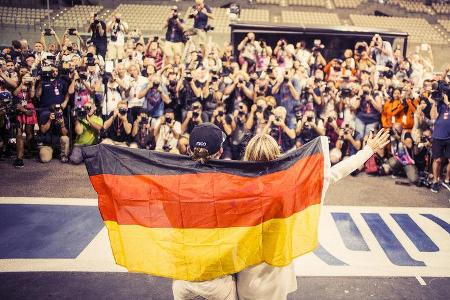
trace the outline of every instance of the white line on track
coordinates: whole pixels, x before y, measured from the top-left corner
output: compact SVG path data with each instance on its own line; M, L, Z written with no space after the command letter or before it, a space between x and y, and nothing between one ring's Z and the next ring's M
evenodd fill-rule
M421 276L416 275L415 278L417 279L420 284L420 285L424 286L428 285L426 283Z
M93 198L57 198L35 197L0 197L0 204L25 204L48 205L67 205L90 206L98 206L98 200Z

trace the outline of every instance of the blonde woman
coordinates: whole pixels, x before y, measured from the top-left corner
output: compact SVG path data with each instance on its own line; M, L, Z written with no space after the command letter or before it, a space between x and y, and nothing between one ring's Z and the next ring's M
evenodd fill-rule
M259 300L286 299L288 294L297 290L297 283L295 273L294 262L285 267L274 267L264 263L244 269L236 275L237 281L237 292L240 300L258 299ZM367 144L364 148L354 155L332 167L331 172L330 184L333 184L348 175L362 165L376 152L384 148L389 142L389 131L381 129L374 138L372 132L368 139ZM266 134L260 134L254 136L249 142L246 148L244 156L244 160L249 161L269 161L277 159L280 155L280 150L278 144L274 138Z

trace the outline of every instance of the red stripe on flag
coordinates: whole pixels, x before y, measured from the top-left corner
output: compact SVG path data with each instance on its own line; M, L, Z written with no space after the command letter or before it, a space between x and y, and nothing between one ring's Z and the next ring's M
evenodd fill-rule
M92 183L99 196L99 207L104 221L114 221L122 225L139 225L151 228L217 228L254 226L275 218L286 218L312 205L320 203L323 185L323 177L324 163L322 154L315 154L300 160L293 165L289 169L257 177L244 177L223 173L208 173L173 175L143 175L125 176L105 174L90 177Z

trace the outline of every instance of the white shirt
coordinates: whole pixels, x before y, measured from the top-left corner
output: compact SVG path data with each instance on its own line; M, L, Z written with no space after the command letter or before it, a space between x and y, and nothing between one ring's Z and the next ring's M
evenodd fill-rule
M142 107L145 99L145 97L139 98L137 98L137 95L143 90L144 90L148 83L148 79L142 76L140 74L136 80L132 76L126 77L125 84L127 88L130 87L129 96L124 100L128 101L128 106L129 108L134 107Z
M157 138L156 145L156 150L160 150L163 149L163 146L166 145L170 147L172 149L176 149L178 141L175 137L172 131L168 125L164 124L163 123L160 127L159 134ZM175 121L174 125L173 130L179 134L181 134L181 123L177 121ZM160 121L159 119L156 123L159 125Z
M104 96L102 107L102 114L104 115L108 115L116 109L118 104L122 99L122 95L121 94L117 88L113 88L109 87L107 89L107 94L105 98ZM118 83L115 83L115 86L118 87Z

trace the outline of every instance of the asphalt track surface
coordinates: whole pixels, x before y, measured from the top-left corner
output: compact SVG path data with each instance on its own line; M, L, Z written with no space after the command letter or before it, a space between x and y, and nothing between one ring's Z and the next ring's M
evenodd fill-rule
M171 280L139 274L111 272L3 272L0 268L0 299L42 299L46 298L61 299L172 299ZM290 295L288 299L450 299L450 275L442 277L380 276L298 276L298 290ZM25 160L25 169L13 169L11 160L0 162L0 197L40 197L63 198L83 198L87 199L97 197L91 186L84 166L63 165L56 160L44 165L32 160ZM428 189L396 184L390 177L378 178L360 175L356 177L348 177L330 188L324 205L339 206L396 207L424 207L438 210L450 207L450 193L443 188L439 194L432 194Z

